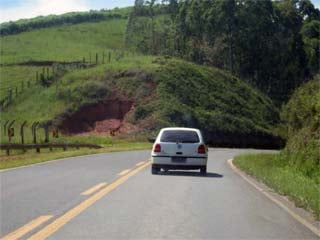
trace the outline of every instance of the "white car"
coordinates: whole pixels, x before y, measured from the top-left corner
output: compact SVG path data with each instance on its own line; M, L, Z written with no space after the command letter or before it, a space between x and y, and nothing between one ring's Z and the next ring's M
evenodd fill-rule
M207 168L207 159L208 157L207 148L205 144L201 133L199 129L189 128L163 128L160 132L155 140L151 154L152 168L152 174L157 174L162 168L166 171L169 169L181 169L185 170L194 169L200 169L200 174L206 174Z

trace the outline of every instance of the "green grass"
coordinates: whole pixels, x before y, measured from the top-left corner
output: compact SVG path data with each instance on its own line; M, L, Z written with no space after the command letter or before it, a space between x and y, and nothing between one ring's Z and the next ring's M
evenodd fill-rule
M279 193L287 196L295 202L296 206L305 208L305 209L313 211L317 218L320 219L320 190L319 179L314 178L310 178L293 166L286 164L281 154L246 154L235 157L234 164L249 174L255 177L269 186Z
M129 151L138 150L151 149L152 144L145 142L120 140L115 139L111 144L111 142L107 145L100 149L90 149L70 150L66 151L58 150L51 152L48 150L41 150L41 153L35 153L35 150L30 150L23 154L16 154L12 156L8 157L2 154L0 156L0 169L5 169L23 166L29 165L37 163L46 162L52 160L77 156L93 154L110 152Z
M124 96L134 101L137 105L136 110L131 117L131 121L136 124L149 119L154 119L149 128L170 126L171 125L197 127L207 131L217 131L231 133L249 134L253 132L260 132L267 133L271 130L273 121L277 112L270 100L243 82L218 69L201 66L180 60L135 55L137 56L126 56L118 60L92 68L70 72L66 74L58 81L58 85L54 84L49 87L34 86L31 94L27 92L17 97L12 105L1 116L2 120L16 120L16 128L25 120L31 125L34 121L44 122L52 120L59 122L69 115L75 112L84 105L98 102L110 96ZM142 74L150 74L150 78L142 78ZM1 142L6 142L6 138L2 137ZM120 75L128 71L130 75ZM15 137L13 141L19 141L19 137ZM31 139L31 132L30 131L28 139ZM154 86L153 90L150 86Z
M47 88L39 85L33 87L32 92L27 91L18 96L6 111L1 113L1 119L4 123L7 120L16 120L16 127L24 121L28 121L29 125L34 121L44 122L53 119L67 109L73 107L74 104L81 105L81 102L91 101L81 96L79 89L85 87L89 83L98 84L102 84L107 87L110 85L110 80L108 83L108 76L110 71L115 72L133 69L155 69L159 64L153 63L154 57L144 56L131 56L118 60L120 61L113 61L109 64L100 65L94 68L86 69L68 73L59 80L58 89L55 84ZM96 101L100 99L92 99Z
M2 47L1 56L1 64L18 63L30 61L44 61L48 60L53 61L77 61L82 60L84 56L88 62L90 53L93 62L95 59L95 53L99 53L101 55L104 50L106 54L108 50L119 50L124 49L124 36L127 20L123 19L115 19L94 23L84 23L72 25L67 25L41 29L28 32L24 32L20 34L1 37L1 43Z
M10 88L13 90L14 96L15 98L15 90L17 86L18 88L18 92L20 93L22 89L22 83L23 81L23 86L25 91L27 88L27 82L29 81L31 85L35 85L36 79L36 73L38 70L39 74L42 70L42 68L41 67L29 66L5 66L1 67L0 68L0 99L8 95L8 92Z
M127 118L130 122L137 125L142 123L143 129L152 130L167 126L184 126L197 127L209 132L236 133L244 134L257 133L269 134L275 119L277 119L277 110L269 99L240 80L218 69L198 65L172 58L163 57L141 56L125 51L124 41L127 19L114 19L107 21L50 27L2 37L1 66L4 76L0 81L1 85L13 86L24 80L25 76L32 76L38 68L17 66L13 64L29 61L78 61L85 57L87 61L90 52L93 61L95 52L101 53L117 49L125 52L124 57L116 60L117 53L112 51L111 63L105 63L92 68L70 71L61 76L58 81L48 87L36 85L14 98L13 102L5 111L1 112L1 123L10 120L16 120L15 126L16 134L12 141L19 142L19 125L24 121L29 122L26 131L26 142L31 142L32 138L30 128L34 121L43 122L52 121L57 125L84 106L102 101L109 98L128 99L135 103L135 111ZM8 142L8 138L1 133L0 143ZM43 142L43 130L39 128L39 142ZM23 72L27 73L24 77Z
M173 122L178 125L191 126L195 125L204 130L237 133L268 132L272 128L273 122L277 117L277 110L274 106L271 100L264 96L256 90L238 79L222 71L215 68L206 67L180 60L173 59L168 61L159 69L157 79L158 85L157 92L158 96L157 105L162 105L163 107L156 109L158 115L169 124Z

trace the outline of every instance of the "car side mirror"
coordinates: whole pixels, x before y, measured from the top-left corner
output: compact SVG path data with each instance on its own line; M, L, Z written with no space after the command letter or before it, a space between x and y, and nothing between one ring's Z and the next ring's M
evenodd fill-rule
M150 143L154 143L156 139L157 138L148 138L148 140Z

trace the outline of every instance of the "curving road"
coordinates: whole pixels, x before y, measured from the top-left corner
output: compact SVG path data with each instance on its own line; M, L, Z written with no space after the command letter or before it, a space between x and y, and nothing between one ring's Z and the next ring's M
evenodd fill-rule
M150 151L138 151L101 154L78 157L0 172L1 188L1 203L0 208L1 220L0 236L4 239L115 239L319 239L308 229L302 225L236 174L227 164L227 160L240 153L254 151L254 150L220 149L209 149L208 175L204 177L195 172L171 172L159 175L151 175L149 161Z

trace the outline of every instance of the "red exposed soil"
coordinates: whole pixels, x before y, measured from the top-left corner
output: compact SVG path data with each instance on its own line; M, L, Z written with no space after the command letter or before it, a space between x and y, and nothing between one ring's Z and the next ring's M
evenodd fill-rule
M106 101L84 107L78 111L73 115L69 118L63 121L61 125L61 130L66 133L73 134L85 133L90 132L94 132L99 134L108 135L111 129L117 132L122 132L130 130L135 126L129 126L130 124L122 122L129 111L133 109L133 102L126 100L106 100Z

